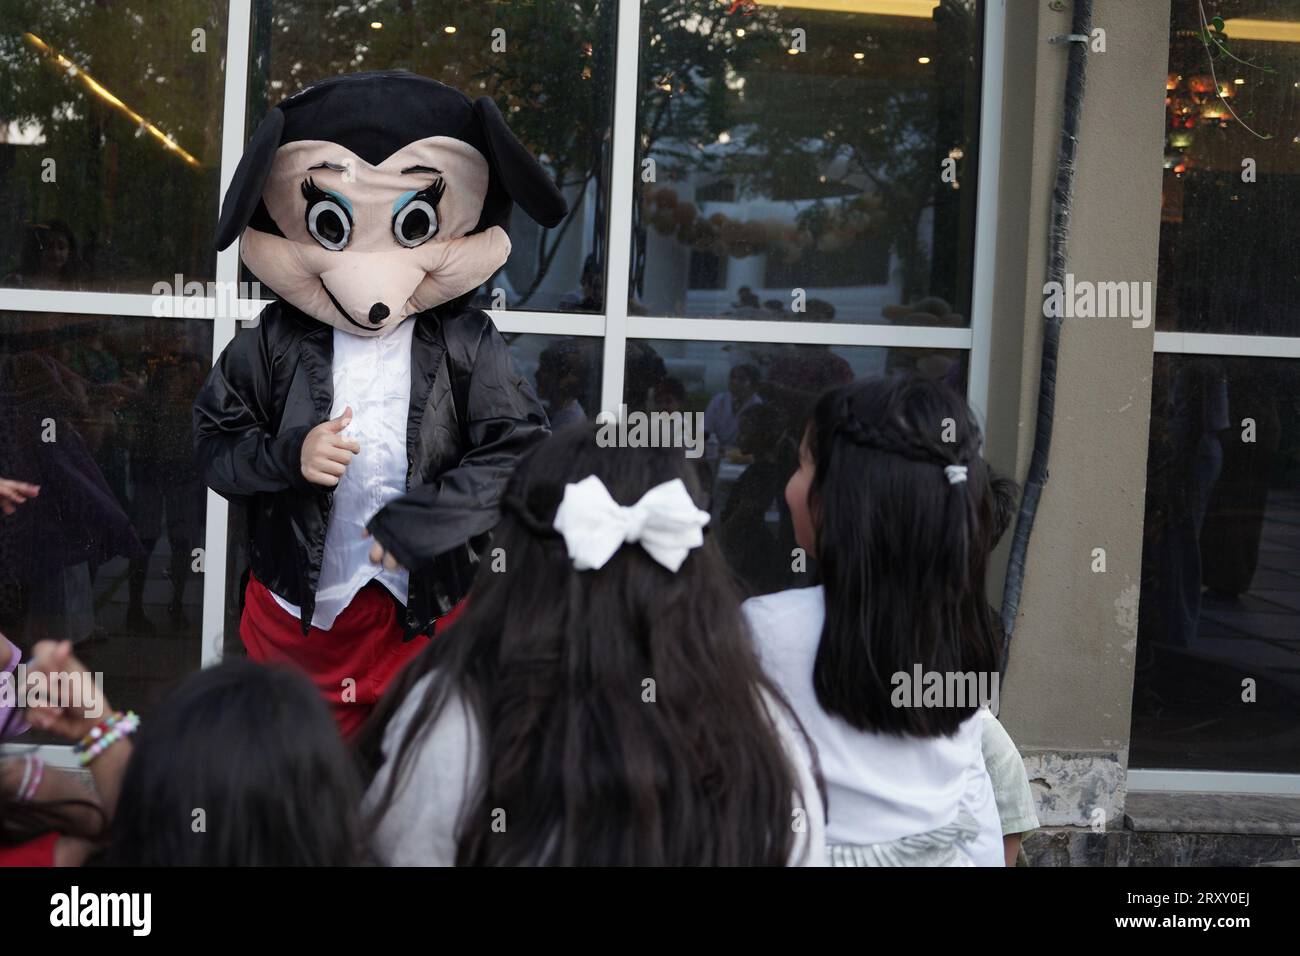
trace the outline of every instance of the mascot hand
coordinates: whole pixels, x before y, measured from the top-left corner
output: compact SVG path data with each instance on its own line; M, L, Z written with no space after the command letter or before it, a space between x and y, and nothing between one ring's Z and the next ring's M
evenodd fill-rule
M361 452L359 443L340 434L352 420L352 411L349 406L339 418L321 423L309 432L302 446L301 459L301 471L305 478L312 483L326 487L333 487L337 485L354 455Z
M369 559L372 564L381 564L390 571L399 571L403 570L396 559L378 540L374 540L369 553ZM363 532L363 537L368 538L372 537L370 532L367 530Z

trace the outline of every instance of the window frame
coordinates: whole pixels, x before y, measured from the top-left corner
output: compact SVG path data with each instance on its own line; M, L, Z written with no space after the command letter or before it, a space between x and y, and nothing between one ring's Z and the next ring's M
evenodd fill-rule
M982 419L987 408L993 296L995 281L1005 48L1006 0L983 0L979 134L971 322L966 328L794 322L628 315L628 297L632 241L641 3L623 1L617 8L612 169L624 173L612 175L607 230L609 257L604 313L598 314L560 313L518 310L488 311L501 332L596 337L603 341L601 409L616 412L623 396L625 351L629 338L762 343L804 342L830 345L956 349L968 352L968 398ZM252 27L252 0L228 0L218 204L228 188L245 147ZM225 634L229 511L226 500L209 488L207 498L200 668L221 661ZM20 289L0 289L0 309L17 312L53 312L155 318L156 297L146 294ZM241 298L232 312L223 307L231 303L212 298L186 302L198 314L185 316L213 321L211 362L215 362L237 332L237 322L249 323L269 301ZM239 265L237 244L217 253L215 276L217 288L238 289Z
M1278 773L1238 771L1192 770L1165 768L1130 767L1127 772L1127 790L1135 792L1177 792L1246 793L1300 796L1300 773ZM1165 354L1282 359L1300 359L1300 336L1288 337L1220 333L1158 332L1154 334L1153 355Z

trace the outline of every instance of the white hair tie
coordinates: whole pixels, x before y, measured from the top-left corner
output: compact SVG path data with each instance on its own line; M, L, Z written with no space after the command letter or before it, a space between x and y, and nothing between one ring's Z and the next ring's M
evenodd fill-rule
M554 527L562 536L575 569L579 571L601 569L624 543L638 543L657 562L675 574L691 550L703 544L703 528L709 521L709 514L697 508L683 482L677 478L652 488L630 507L622 507L612 498L603 482L594 474L579 482L568 484L554 520Z
M967 481L968 468L964 465L946 465L944 471L950 485L955 485Z

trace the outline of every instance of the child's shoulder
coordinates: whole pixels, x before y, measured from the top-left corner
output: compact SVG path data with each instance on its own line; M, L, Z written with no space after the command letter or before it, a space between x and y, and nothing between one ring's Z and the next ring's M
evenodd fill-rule
M770 639L778 639L785 644L800 637L819 638L825 618L824 593L821 586L791 589L748 599L741 605L755 638L760 644Z
M824 592L821 585L803 588L789 589L753 597L743 602L742 607L748 615L762 616L794 614L803 614L810 610L824 608Z

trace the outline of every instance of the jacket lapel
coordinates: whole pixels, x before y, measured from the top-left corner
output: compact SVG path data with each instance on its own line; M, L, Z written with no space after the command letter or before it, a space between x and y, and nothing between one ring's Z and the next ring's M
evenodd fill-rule
M413 465L417 457L417 448L420 430L429 396L443 362L445 351L439 320L432 309L407 319L416 323L412 337L411 372L411 397L408 417L407 440L408 465L407 472L407 489L411 488Z
M319 421L330 419L333 403L333 377L332 370L333 348L333 331L331 327L314 322L315 327L302 337L299 344L301 360L307 373L310 395Z

